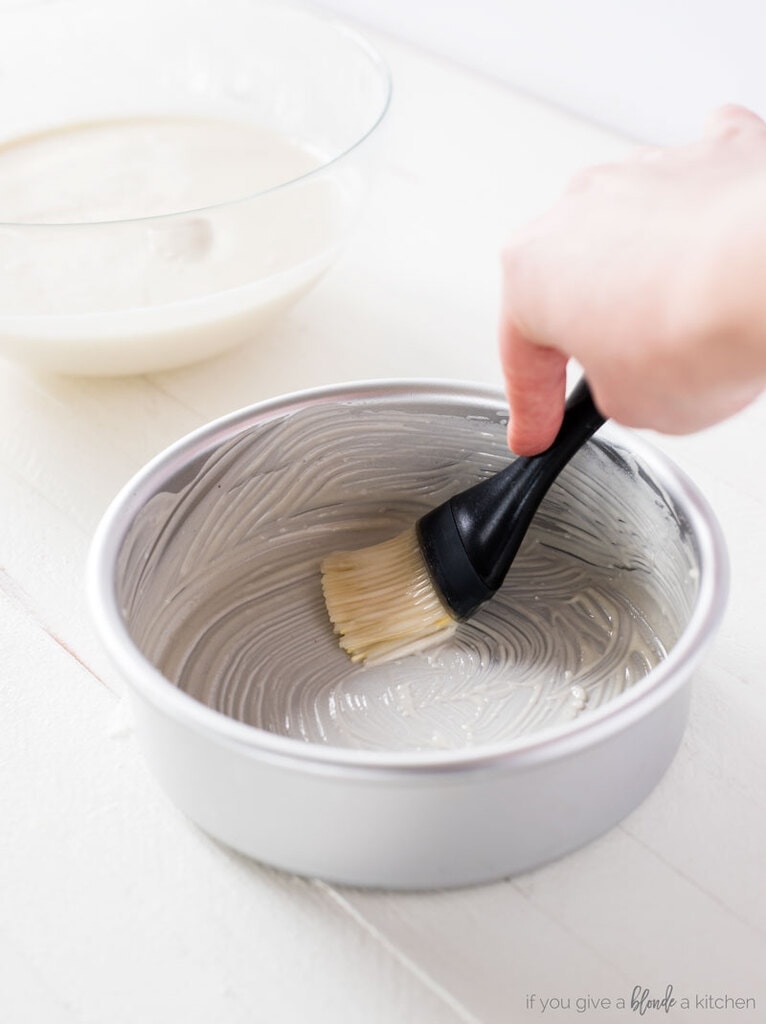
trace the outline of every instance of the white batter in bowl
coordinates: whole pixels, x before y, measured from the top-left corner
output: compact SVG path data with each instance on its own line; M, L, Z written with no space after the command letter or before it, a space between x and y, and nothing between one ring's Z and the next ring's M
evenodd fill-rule
M222 0L214 5L198 0L139 0L119 8L93 0L58 0L47 5L22 5L4 15L0 54L5 89L12 97L0 129L0 354L41 369L78 374L146 373L195 361L251 339L317 281L337 256L357 218L368 188L374 140L389 103L390 80L380 57L365 41L334 20L285 4L248 0Z

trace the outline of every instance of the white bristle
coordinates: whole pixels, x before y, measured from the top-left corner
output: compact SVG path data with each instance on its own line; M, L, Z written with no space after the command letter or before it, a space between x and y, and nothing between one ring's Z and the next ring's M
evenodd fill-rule
M379 663L427 648L451 635L457 624L435 589L421 552L415 527L394 538L360 550L335 552L324 559L321 565L323 589L328 612L343 649L356 661Z

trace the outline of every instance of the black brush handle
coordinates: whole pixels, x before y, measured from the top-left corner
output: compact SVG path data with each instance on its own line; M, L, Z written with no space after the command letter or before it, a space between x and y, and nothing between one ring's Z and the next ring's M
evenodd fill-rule
M595 405L587 382L582 378L568 397L562 425L552 445L540 455L517 458L499 473L454 496L447 502L423 516L418 525L421 550L440 593L458 619L467 618L498 589L506 575L543 497L565 465L605 421Z

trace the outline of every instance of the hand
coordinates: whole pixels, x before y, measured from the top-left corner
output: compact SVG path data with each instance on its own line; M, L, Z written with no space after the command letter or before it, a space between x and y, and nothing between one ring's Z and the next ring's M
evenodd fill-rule
M708 426L740 410L766 387L766 122L742 107L725 107L712 116L703 140L677 149L643 149L624 162L591 168L576 177L555 207L512 239L504 254L500 341L501 361L510 407L509 444L517 454L533 454L549 447L563 416L567 361L572 356L581 364L602 414L626 425L651 428L668 433L686 433Z

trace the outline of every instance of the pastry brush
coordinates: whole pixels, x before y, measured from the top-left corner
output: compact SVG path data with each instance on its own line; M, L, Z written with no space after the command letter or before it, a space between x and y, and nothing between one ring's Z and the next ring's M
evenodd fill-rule
M605 421L595 405L588 384L583 378L568 396L563 422L552 445L541 454L513 459L503 470L456 495L421 517L414 526L390 540L354 551L341 551L328 555L321 564L323 590L329 616L343 648L354 661L379 663L430 647L452 635L459 621L469 618L502 584L541 501L562 468Z

